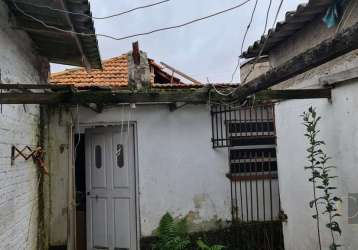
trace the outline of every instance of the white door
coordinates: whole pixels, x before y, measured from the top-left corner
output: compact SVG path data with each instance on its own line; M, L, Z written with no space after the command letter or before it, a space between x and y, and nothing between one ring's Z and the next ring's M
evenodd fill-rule
M87 249L133 250L137 250L136 227L135 177L135 168L134 131L134 126L123 126L122 129L118 127L95 128L86 130L86 189L87 197L86 201L87 241Z

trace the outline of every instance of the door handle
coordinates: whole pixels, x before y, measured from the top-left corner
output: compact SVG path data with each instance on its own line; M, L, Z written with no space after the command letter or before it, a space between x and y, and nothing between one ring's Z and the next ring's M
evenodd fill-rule
M88 197L90 194L90 192L85 193L87 194Z

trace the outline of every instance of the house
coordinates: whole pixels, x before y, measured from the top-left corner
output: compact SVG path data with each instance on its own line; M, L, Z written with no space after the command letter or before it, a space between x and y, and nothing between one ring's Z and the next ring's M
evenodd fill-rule
M70 18L63 12L51 11L47 9L38 10L38 7L33 7L33 1L15 1L0 1L0 54L1 90L2 98L7 95L25 93L20 89L10 91L8 85L15 86L19 84L38 86L36 85L47 84L49 70L49 62L63 63L70 65L85 66L89 69L94 68L100 68L101 64L96 37L81 37L45 27L32 18L37 18L48 24L60 28L91 33L95 31L91 21L75 18ZM44 224L42 195L39 191L42 187L42 172L32 160L24 158L38 150L42 140L41 130L40 126L43 114L39 105L4 105L0 104L0 221L0 249L40 249L42 244L47 244L50 239L43 237ZM80 4L73 0L50 1L44 0L35 2L62 10L77 11L90 14L88 2L83 0ZM37 157L37 163L41 160Z
M342 215L339 220L342 231L342 237L337 237L337 242L343 245L342 249L358 249L356 217L357 205L355 195L358 189L356 180L358 175L356 168L357 148L357 120L356 111L357 107L358 79L358 56L357 46L351 47L349 42L341 37L357 27L358 19L358 7L355 1L345 1L343 14L337 25L329 29L323 20L328 8L332 6L332 1L310 1L306 4L299 6L296 11L287 13L284 21L277 24L275 28L269 31L269 35L263 37L247 49L241 56L247 59L254 58L261 55L268 59L269 67L266 71L266 83L271 82L268 87L280 90L306 90L307 93L325 89L331 91L331 98L321 98L313 99L307 96L300 99L279 101L274 105L277 142L277 160L281 207L283 213L287 215L287 221L283 223L283 229L285 249L298 250L318 249L317 231L316 222L312 218L313 211L309 206L312 196L312 183L308 181L309 173L303 169L307 162L306 155L307 141L304 135L303 121L301 115L311 106L316 108L318 114L322 119L319 124L319 139L325 141L328 155L332 157L331 164L337 166L336 173L338 177L336 184L338 194L343 200L339 210ZM322 219L321 225L322 243L322 249L328 249L331 239L325 226L326 222ZM270 79L271 73L283 69L286 64L288 70L280 72L292 72L276 82ZM342 51L325 58L329 53L340 48L334 41L343 41ZM246 77L245 72L249 72L247 67L252 68L252 64L244 64L242 72L242 79ZM336 44L319 53L314 54L328 44ZM251 86L252 82L249 78L247 85ZM300 61L301 65L292 63ZM258 77L264 77L258 73Z
M0 47L3 58L0 62L1 73L0 96L2 117L0 124L1 172L0 249L144 249L145 242L154 235L160 219L167 211L177 218L186 217L191 231L198 232L213 229L216 237L223 235L248 247L268 249L318 249L315 225L309 205L312 195L312 187L305 169L307 144L300 115L311 106L315 106L322 117L320 137L326 141L328 153L337 167L337 190L343 199L341 224L343 235L337 240L348 249L357 249L354 204L356 187L354 166L356 157L355 100L357 73L358 26L356 1L345 1L343 16L336 27L328 29L321 19L332 5L330 0L311 1L286 15L286 19L241 55L248 59L241 69L243 85L204 85L167 65L163 68L134 44L131 52L101 62L95 35L81 35L80 33L94 34L88 2L72 0L31 2L14 0L0 3L1 22L5 25L2 31ZM49 61L84 67L53 74L48 85ZM327 248L330 239L321 226L323 246ZM80 11L83 15L69 15ZM255 99L247 96L255 93Z
M211 115L210 106L204 103L183 105L174 101L170 103L170 97L164 102L149 102L148 98L165 93L190 95L192 91L204 89L204 85L197 83L186 84L180 79L165 70L135 46L131 52L103 61L103 70L94 70L88 73L83 69L72 69L52 74L51 82L60 86L70 85L77 88L79 93L89 91L93 97L103 92L133 91L134 103L128 103L119 96L118 103L99 107L93 103L87 107L81 106L50 108L46 127L48 128L48 156L50 177L49 196L53 198L64 195L63 199L56 199L56 211L52 211L51 216L56 222L56 237L63 246L68 245L74 235L68 235L68 227L77 226L77 243L82 244L87 243L88 249L118 249L139 249L139 241L153 235L161 218L168 211L175 217L187 217L190 229L194 231L207 230L223 226L231 219L230 206L230 186L226 175L228 167L228 153L226 149L213 150L211 140ZM72 154L77 158L75 166L72 165ZM141 101L140 96L149 93L147 97ZM69 213L62 213L70 205Z

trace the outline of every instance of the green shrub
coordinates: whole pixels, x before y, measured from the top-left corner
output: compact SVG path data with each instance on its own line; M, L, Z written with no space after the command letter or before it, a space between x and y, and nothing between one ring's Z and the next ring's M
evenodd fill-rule
M221 250L225 248L224 246L218 245L209 246L201 240L198 240L197 243L199 250Z
M190 243L187 234L187 223L186 218L181 219L176 221L169 213L166 213L161 219L156 233L159 240L154 244L154 250L185 250L189 249Z

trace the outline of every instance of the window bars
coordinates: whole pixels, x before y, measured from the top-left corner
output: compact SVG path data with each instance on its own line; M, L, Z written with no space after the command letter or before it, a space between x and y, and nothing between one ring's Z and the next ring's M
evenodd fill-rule
M229 164L230 170L227 176L230 180L231 189L232 215L232 221L237 222L270 221L278 220L280 208L279 191L277 176L276 145L276 138L274 118L274 107L272 103L267 104L249 105L234 108L224 105L214 105L211 110L212 118L212 142L214 148L228 147L229 151Z

